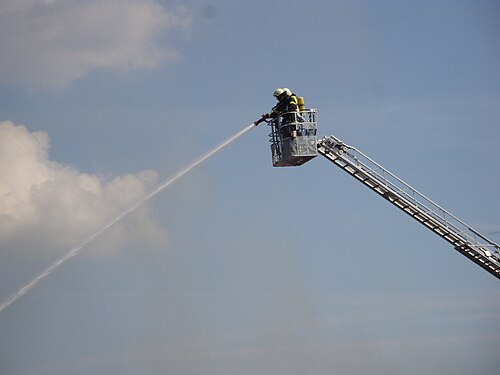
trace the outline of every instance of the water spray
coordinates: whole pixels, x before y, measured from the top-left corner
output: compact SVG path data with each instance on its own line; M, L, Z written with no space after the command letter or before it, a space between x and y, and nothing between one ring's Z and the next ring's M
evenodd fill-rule
M35 286L44 278L49 275L55 270L67 261L75 256L86 246L94 241L98 237L126 216L136 210L147 201L171 185L194 168L202 163L249 131L258 124L257 122L249 125L208 152L202 156L195 160L172 176L168 178L161 183L153 190L129 208L112 220L97 232L89 237L79 245L74 247L50 266L11 296L0 304L0 313L10 305L23 296Z

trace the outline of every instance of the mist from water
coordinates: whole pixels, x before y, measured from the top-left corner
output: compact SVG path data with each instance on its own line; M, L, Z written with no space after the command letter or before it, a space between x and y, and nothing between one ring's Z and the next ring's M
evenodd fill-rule
M0 304L0 313L10 305L26 294L44 278L48 276L67 261L75 256L84 248L126 216L136 210L148 200L152 198L165 189L170 186L197 166L201 164L211 157L255 127L255 124L252 123L205 154L192 162L172 176L168 178L161 183L153 190L121 214L117 216L101 229L97 232L89 237L79 245L72 248L63 256L57 260L50 266L11 296Z

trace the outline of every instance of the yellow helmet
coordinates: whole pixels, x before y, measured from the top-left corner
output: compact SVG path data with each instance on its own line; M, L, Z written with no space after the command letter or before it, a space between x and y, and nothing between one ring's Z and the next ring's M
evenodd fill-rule
M274 91L273 96L277 98L278 97L283 94L284 90L282 88L278 88Z

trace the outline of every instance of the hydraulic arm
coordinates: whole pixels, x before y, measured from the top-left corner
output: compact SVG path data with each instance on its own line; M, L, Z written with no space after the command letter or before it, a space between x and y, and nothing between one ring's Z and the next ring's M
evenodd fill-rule
M318 153L326 158L404 212L453 245L455 249L496 277L500 279L500 246L480 234L468 225L417 191L409 185L355 148L345 144L339 139L333 136L329 136L318 140L317 145Z

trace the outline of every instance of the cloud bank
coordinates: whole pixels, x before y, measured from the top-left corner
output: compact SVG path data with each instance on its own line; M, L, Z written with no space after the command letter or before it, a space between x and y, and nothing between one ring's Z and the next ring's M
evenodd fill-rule
M72 247L97 231L145 195L157 181L157 172L149 170L108 179L95 175L83 173L69 166L50 160L49 155L50 141L48 135L42 131L30 132L26 127L7 121L0 124L0 248L3 252L30 253L34 251L49 252ZM112 250L134 241L142 247L163 246L166 240L166 234L156 221L152 208L147 203L127 219L116 224L100 243L99 249Z
M165 44L165 38L173 31L190 28L191 16L185 8L179 6L167 9L154 0L90 0L84 1L62 0L3 0L0 5L0 81L16 84L20 83L32 87L47 87L60 88L83 76L89 71L95 69L118 69L123 71L152 68L177 57L179 52Z

